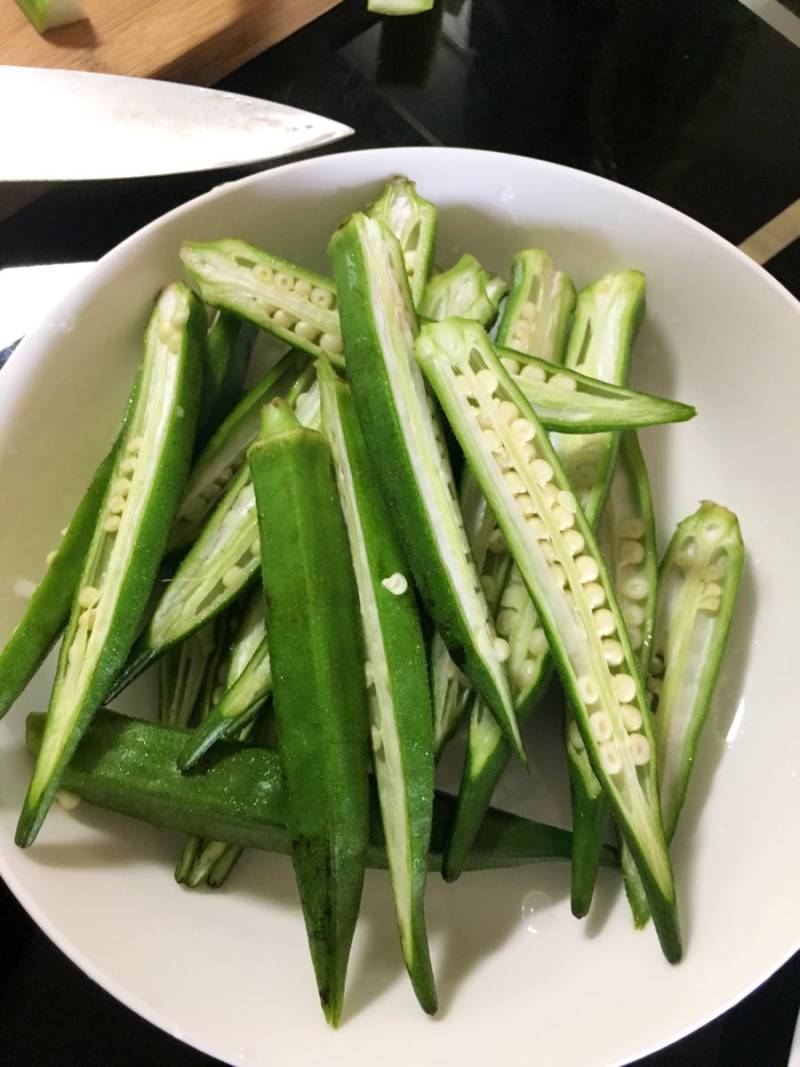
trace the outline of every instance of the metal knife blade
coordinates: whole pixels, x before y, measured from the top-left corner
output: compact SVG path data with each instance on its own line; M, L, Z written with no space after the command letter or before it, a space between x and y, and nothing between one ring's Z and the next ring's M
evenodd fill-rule
M353 133L352 129L338 122L286 105L227 92L153 80L75 71L0 66L0 181L46 181L102 179L182 173L266 160L329 144Z

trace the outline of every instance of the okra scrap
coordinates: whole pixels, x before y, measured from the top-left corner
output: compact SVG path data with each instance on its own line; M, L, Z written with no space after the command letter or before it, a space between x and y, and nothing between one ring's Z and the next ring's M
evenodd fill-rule
M340 313L348 355L347 371L360 424L372 453L376 476L386 498L416 584L428 610L456 660L486 700L521 759L525 760L504 667L509 648L494 632L488 608L463 525L449 461L436 410L413 354L418 321L411 300L400 245L384 226L362 214L354 214L335 234L329 247L340 297Z
M476 320L486 327L495 321L501 300L507 291L507 285L502 277L488 274L475 257L464 253L454 266L430 279L425 289L423 299L418 305L420 314L426 318L437 321L453 317L460 317Z
M402 950L406 967L421 1006L430 1014L436 1011L437 999L427 940L424 910L424 898L433 801L433 750L432 719L425 649L413 591L388 515L371 471L367 447L359 426L348 386L337 380L330 366L321 365L318 372L322 397L322 426L331 447L342 509L348 534L362 618L373 759Z
M196 452L202 448L240 399L257 330L255 326L230 312L217 310L213 312L206 336L204 347L204 372L197 432Z
M562 362L575 303L575 289L569 278L555 267L551 258L545 251L530 248L519 253L513 258L510 288L496 334L496 344L557 364Z
M261 562L281 759L287 785L287 822L294 865L322 1007L330 1025L338 1025L342 1009L347 962L359 908L368 843L368 750L369 728L360 615L347 535L337 493L330 447L321 433L303 427L285 403L276 399L264 408L262 435L249 451L262 545Z
M16 843L24 847L32 844L52 802L62 774L81 735L126 660L151 593L190 462L202 379L200 348L205 327L204 311L195 296L179 282L168 287L160 294L145 334L144 355L133 397L95 529L86 556L62 644L48 713L47 728L17 826Z
M431 271L435 241L438 211L435 206L417 193L415 183L402 176L396 176L387 183L381 195L370 207L367 212L370 217L384 224L397 239L400 245L413 302L418 306L426 289Z
M159 662L159 722L169 726L185 727L189 725L199 699L208 660L214 648L215 625L213 621L188 637L185 641L169 650Z
M98 467L85 494L63 534L60 544L47 556L45 573L34 592L23 615L0 654L0 719L4 716L23 691L39 668L67 622L72 602L115 460L117 443Z
M641 873L665 956L675 962L682 956L673 876L658 807L652 798L656 772L652 734L643 689L622 616L597 545L556 454L529 404L502 366L484 332L475 323L457 322L423 326L416 353L491 507L536 608L593 767L611 803L618 822Z

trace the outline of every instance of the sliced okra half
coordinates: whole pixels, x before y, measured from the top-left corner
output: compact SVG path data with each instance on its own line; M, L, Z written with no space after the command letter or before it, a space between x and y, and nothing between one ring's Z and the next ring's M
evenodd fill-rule
M305 353L289 350L258 382L235 407L217 429L193 466L171 532L168 548L171 552L184 548L195 540L205 520L226 491L232 479L246 463L246 450L258 434L261 407L275 395L284 395L299 378L308 359Z
M397 239L400 245L413 302L418 306L427 286L432 266L438 212L435 206L417 193L415 183L402 176L396 176L387 183L381 195L369 208L367 214L383 224Z
M402 952L406 967L421 1007L431 1015L437 1009L437 998L425 926L424 900L433 800L433 739L427 660L413 589L383 500L372 475L368 451L357 419L349 387L337 379L331 367L323 364L318 370L322 399L322 427L331 447L341 505L347 529L363 625L366 676L373 759Z
M575 303L575 289L569 278L555 267L551 258L545 251L530 248L519 253L512 260L512 275L509 291L496 333L496 341L498 345L556 364L562 362Z
M664 953L671 962L680 959L681 948L674 882L656 797L654 746L643 688L620 610L598 547L555 452L528 402L503 368L484 332L475 324L464 345L463 326L454 331L447 323L423 326L416 352L495 516L534 603L592 763L642 875Z
M52 802L62 774L82 734L128 656L153 586L190 462L202 380L201 347L206 318L198 299L182 284L172 284L160 294L146 330L143 359L128 416L78 584L62 644L50 702L46 731L17 827L16 842L23 847L32 844Z
M248 320L287 344L316 357L326 355L338 363L342 362L342 344L338 318L336 291L331 281L240 240L231 238L205 243L184 242L180 254L184 268L206 304L212 307L230 311Z
M212 621L189 636L186 640L170 649L159 661L159 722L167 726L186 727L190 724L199 700L209 658L214 648L215 638L215 623Z
M204 346L204 373L195 450L201 449L219 426L241 399L252 349L257 333L256 327L239 316L224 310L212 311Z
M336 232L329 246L340 294L340 313L348 350L348 374L359 419L373 456L376 476L387 500L417 586L432 617L456 661L484 697L521 758L525 759L516 723L504 665L509 650L505 642L497 638L466 534L438 413L413 353L417 323L399 243L382 224L357 212Z
M480 322L483 326L489 326L494 322L501 301L507 290L507 285L504 279L497 275L490 275L472 254L464 254L453 267L432 277L425 288L423 299L418 304L419 314L430 320L439 321L454 317L460 317Z

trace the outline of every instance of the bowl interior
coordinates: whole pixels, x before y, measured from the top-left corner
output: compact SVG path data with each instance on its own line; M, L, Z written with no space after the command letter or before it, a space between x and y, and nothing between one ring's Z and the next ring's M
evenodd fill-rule
M383 873L369 874L351 965L346 1024L339 1034L326 1030L317 1005L290 864L281 857L248 855L223 892L181 891L171 879L178 838L83 806L69 815L55 808L36 846L24 854L13 847L13 828L30 767L23 745L24 713L46 707L51 661L0 727L0 871L37 921L96 980L157 1025L231 1063L367 1064L373 1061L474 1064L527 1047L544 1063L584 1066L627 1062L699 1026L768 976L800 943L794 893L800 871L797 824L799 724L793 699L794 613L800 592L792 533L797 529L795 406L800 383L795 353L800 314L789 295L724 241L684 217L622 187L551 164L466 150L402 149L341 154L287 166L226 186L154 223L112 252L21 347L0 377L0 489L7 504L0 532L0 639L10 632L94 466L110 442L136 366L142 329L157 289L177 275L180 240L239 236L327 273L327 237L347 214L375 198L385 177L406 172L441 209L436 261L443 268L469 250L488 268L506 274L512 254L523 247L543 246L580 286L611 269L634 266L648 275L648 312L631 361L633 385L694 403L700 414L690 425L644 431L662 546L678 520L709 496L738 512L749 552L730 647L674 849L687 953L677 968L663 962L652 930L634 932L617 878L603 873L591 917L580 924L569 915L569 872L564 865L467 875L453 887L431 878L428 899L429 926L442 1007L436 1024L419 1013L402 971L388 884ZM514 766L500 787L496 803L568 826L569 811L557 708L544 708L529 729L530 774ZM126 709L140 713L152 703L152 683L146 678L125 697ZM455 746L442 773L456 785L461 754Z

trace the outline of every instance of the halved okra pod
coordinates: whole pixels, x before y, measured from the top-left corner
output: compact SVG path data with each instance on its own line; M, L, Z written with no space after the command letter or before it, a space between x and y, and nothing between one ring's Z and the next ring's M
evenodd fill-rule
M642 679L647 677L653 633L657 587L657 561L653 510L647 469L635 433L629 431L621 435L618 457L601 521L600 539L609 573ZM588 912L597 875L599 853L607 832L609 811L608 804L588 759L580 734L567 711L565 715L566 742L573 803L572 911L578 918ZM637 927L648 912L644 891L629 852L624 848L623 868L626 888ZM589 506L595 506L602 495L598 490Z
M521 758L525 758L518 732L503 663L509 650L496 636L463 525L450 466L435 406L413 354L417 323L399 245L384 225L357 213L333 235L330 250L340 294L340 310L348 354L348 375L364 437L369 440L377 477L388 502L418 589L454 657L483 695Z
M256 327L231 312L218 310L213 312L204 345L204 372L197 432L196 451L200 450L240 400L248 367L251 352L257 332Z
M575 290L571 281L563 272L556 270L550 256L541 249L529 249L519 253L513 258L510 288L496 334L496 344L557 364L562 361L575 302Z
M67 622L74 596L115 460L117 445L115 445L97 469L85 494L63 534L60 545L47 556L47 570L35 590L23 615L0 654L0 719L4 716L23 691L39 668Z
M374 765L403 958L420 1004L428 1013L436 1012L437 1000L425 925L424 898L433 801L433 751L432 720L425 649L413 591L388 515L370 468L367 447L359 426L348 386L337 380L331 368L323 364L318 371L322 400L322 426L331 447L343 513L348 534L363 623L366 677Z
M436 322L453 317L461 317L477 321L486 327L494 322L501 301L507 290L506 282L500 276L488 274L475 257L464 253L453 267L431 278L425 289L422 301L418 303L419 314Z
M215 623L212 621L188 637L185 641L169 650L159 662L159 722L167 726L188 727L197 705L206 671L206 665L214 647L215 633Z
M286 854L291 850L286 823L286 790L278 752L226 740L204 760L201 774L183 775L176 769L176 758L185 741L186 733L100 708L64 773L62 786L86 802L167 830L227 841L230 845ZM571 840L570 832L490 808L465 866L469 870L517 867L548 860L569 861ZM444 792L435 794L434 815L428 863L430 871L440 869L444 841L455 799ZM377 798L371 790L368 866L384 869L388 865ZM46 716L34 713L26 717L27 748L34 757L41 748ZM613 849L604 850L604 864L613 867L619 865Z
M261 408L273 395L281 395L293 385L307 360L307 355L290 350L271 368L241 400L216 430L192 468L170 535L168 550L175 551L190 545L197 537L205 520L222 497L234 476L246 463L246 450L258 434Z
M438 212L435 206L417 193L415 183L402 176L396 176L387 183L381 195L368 209L367 214L387 227L397 239L400 245L413 302L418 306L428 283L432 265Z
M594 769L610 799L615 815L642 875L663 949L669 961L678 961L681 951L674 883L655 792L655 758L647 706L623 620L596 542L555 452L529 404L500 363L483 331L473 323L425 325L417 343L417 355L492 509L537 610Z
M287 784L287 825L292 845L292 857L325 1019L337 1026L341 1015L348 956L359 908L368 842L368 718L360 615L348 541L337 492L330 447L321 433L302 427L284 401L275 400L265 407L262 435L249 451L262 545L262 578L267 605L267 634L271 655L281 758Z
M660 567L658 602L649 682L657 746L661 806L666 836L671 841L685 799L688 782L696 758L700 735L707 717L730 629L744 558L744 550L738 519L727 509L710 501L703 501L698 511L679 524Z
M146 331L143 362L92 540L84 564L61 648L48 714L47 728L18 823L16 841L23 847L32 843L50 807L62 773L83 732L127 658L154 583L191 458L201 385L201 344L205 326L204 309L183 284L173 284L160 294Z
M315 357L326 355L338 363L342 362L342 344L338 318L336 292L330 280L237 239L225 239L207 243L184 242L180 255L185 269L206 304L235 313L288 344Z

